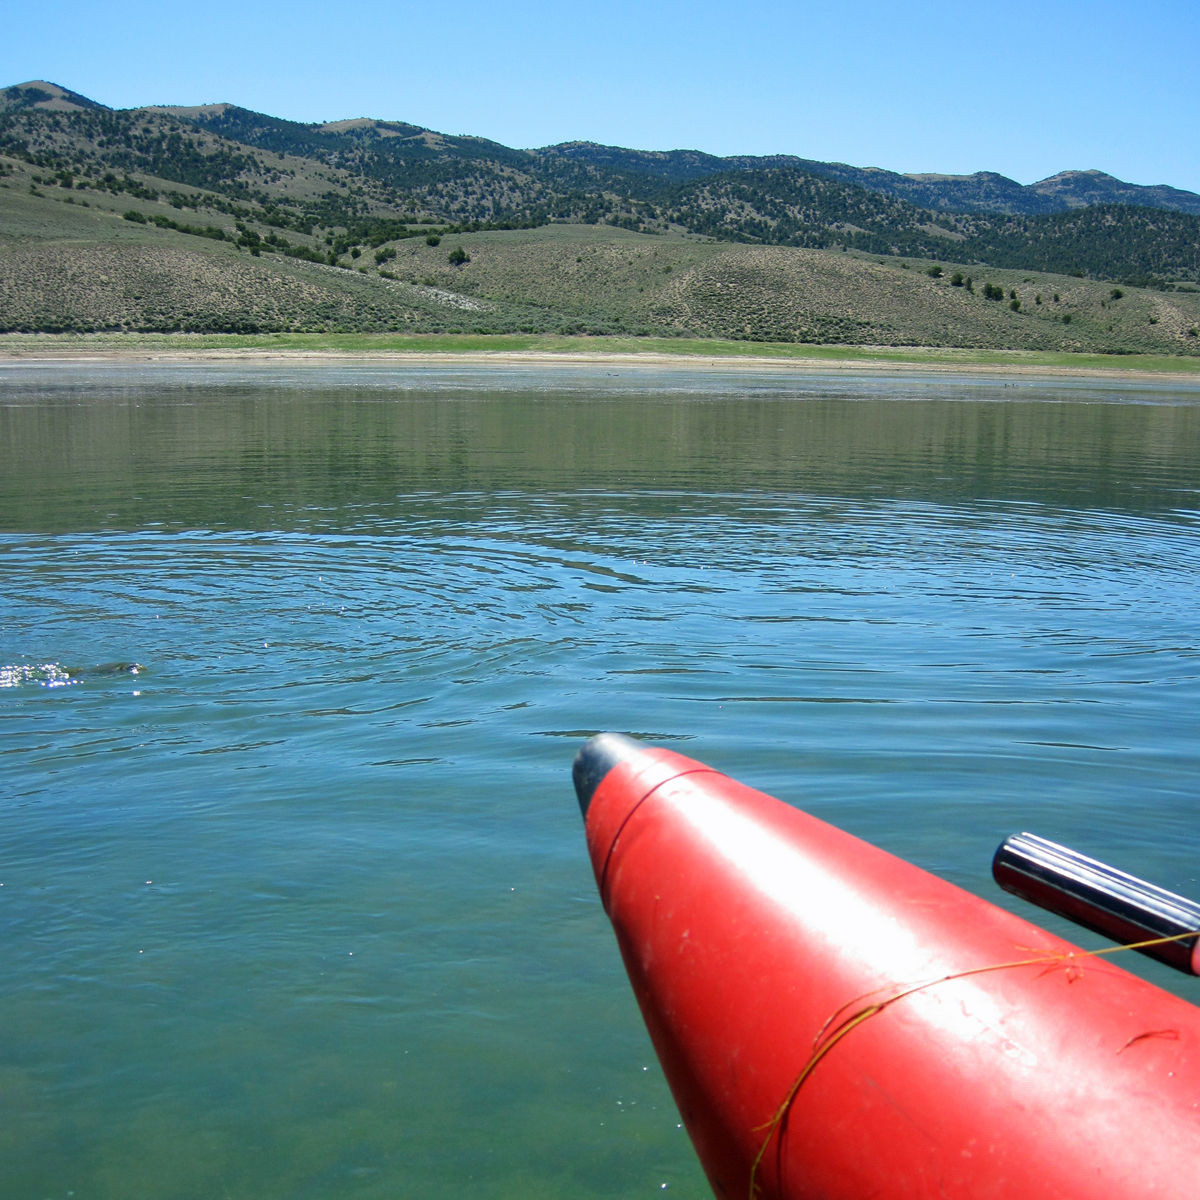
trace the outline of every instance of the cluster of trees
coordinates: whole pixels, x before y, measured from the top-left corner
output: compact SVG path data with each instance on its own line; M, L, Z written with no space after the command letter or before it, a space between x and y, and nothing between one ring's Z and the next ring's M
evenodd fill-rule
M996 267L1114 278L1145 285L1177 278L1200 278L1200 217L1188 213L1124 205L1101 205L1039 216L973 215L950 220L877 192L785 169L710 177L677 186L668 203L671 219L693 232L727 240L813 247L843 247L864 252L984 263ZM961 235L953 238L931 231L936 228Z
M167 132L161 129L138 132L120 146L102 151L100 161L127 171L134 170L163 179L201 189L218 190L232 195L249 196L252 188L242 179L245 174L261 174L263 168L258 159L220 146L207 151L203 142L175 131Z
M254 190L243 176L262 175L267 169L256 156L222 144L207 145L197 131L177 119L154 114L96 108L80 112L60 112L26 109L0 114L0 150L45 165L65 166L72 160L80 167L86 162L128 174L134 171L193 187L250 197ZM51 147L37 154L30 144L37 137L46 142L46 134L58 134L77 143L70 151ZM78 148L79 142L87 143L87 149Z
M1059 214L1033 217L1002 217L979 223L975 233L960 247L973 259L996 267L1110 278L1142 286L1176 278L1200 279L1200 217L1181 212L1124 205L1097 205Z
M294 245L273 231L265 236L247 228L240 220L236 225L237 237L232 237L219 227L210 225L202 227L177 221L162 214L145 215L135 210L129 210L123 214L124 220L140 224L152 224L160 228L217 241L229 241L240 248L247 249L252 256L259 257L263 251L274 252L302 260L332 264L336 262L336 256L332 253L322 253L302 245Z
M142 224L151 223L159 228L172 230L186 234L219 241L227 240L226 233L221 229L211 225L203 227L178 222L164 215L154 214L148 218L135 210L129 210L124 215L125 220Z

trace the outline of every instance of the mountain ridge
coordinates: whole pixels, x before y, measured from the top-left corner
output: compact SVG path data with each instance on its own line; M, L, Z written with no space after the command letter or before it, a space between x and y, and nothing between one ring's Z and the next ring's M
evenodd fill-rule
M182 118L271 151L332 150L330 139L348 136L365 141L387 138L419 139L431 148L483 153L515 165L526 158L543 164L556 160L623 173L635 173L681 184L728 172L786 168L839 180L935 211L1041 216L1099 204L1128 204L1200 215L1200 195L1165 184L1145 185L1127 183L1097 169L1067 169L1027 186L991 170L962 175L933 172L901 172L781 154L716 156L697 150L645 151L580 140L524 150L472 135L449 135L407 122L364 117L309 124L270 116L226 102L198 105L148 105L117 111L50 81L33 80L0 91L0 110L151 112Z

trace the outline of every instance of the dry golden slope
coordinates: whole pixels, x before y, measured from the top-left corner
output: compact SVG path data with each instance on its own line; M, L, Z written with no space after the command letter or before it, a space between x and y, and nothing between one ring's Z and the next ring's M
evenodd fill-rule
M437 293L330 268L275 263L184 246L53 243L0 247L0 293L5 297L0 315L5 328L21 330L113 330L180 329L198 331L309 330L408 327L438 312Z
M950 286L951 265L935 280L917 264L826 251L714 243L681 236L652 236L582 225L452 236L433 248L420 239L399 241L381 276L369 249L350 271L273 255L253 257L230 244L123 220L121 210L197 221L162 202L93 196L88 206L54 195L31 195L22 167L0 184L0 330L76 330L503 331L686 334L792 342L1168 353L1200 353L1200 294L1125 288L1123 298L1112 300L1111 285L1068 277L961 267L975 278L975 292ZM461 243L471 260L452 267L447 253ZM1004 288L1003 302L983 299L985 281ZM233 219L215 215L210 220L232 236ZM1009 293L1015 289L1021 309L1011 311Z
M1111 299L1111 285L1069 277L964 267L963 273L973 275L974 291L951 285L952 265L939 280L926 275L924 263L899 264L828 251L706 243L685 239L616 234L577 227L473 236L460 238L472 261L458 270L448 265L442 250L400 243L394 269L403 277L425 277L498 303L535 297L546 306L571 314L605 313L646 329L765 340L884 345L949 346L1063 350L1122 350L1197 353L1200 339L1190 333L1200 319L1199 294L1124 288L1120 300ZM1003 302L983 298L984 282L1004 288ZM1010 293L1016 291L1021 310L1012 311Z

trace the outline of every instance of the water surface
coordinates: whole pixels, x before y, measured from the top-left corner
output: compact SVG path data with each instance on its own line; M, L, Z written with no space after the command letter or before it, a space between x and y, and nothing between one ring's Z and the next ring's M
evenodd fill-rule
M580 740L601 728L629 730L690 753L1010 908L988 877L991 852L1006 833L1029 828L1196 898L1200 392L1162 385L1048 384L590 368L0 368L0 1130L5 1194L44 1197L622 1197L708 1194L649 1046L592 882L568 768ZM1195 1001L1199 984L1139 958L1127 966Z

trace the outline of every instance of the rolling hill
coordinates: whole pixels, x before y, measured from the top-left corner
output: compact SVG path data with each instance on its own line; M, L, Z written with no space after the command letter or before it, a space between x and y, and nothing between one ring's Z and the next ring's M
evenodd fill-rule
M688 150L657 153L574 143L528 151L397 122L362 119L307 126L226 104L113 110L54 84L36 81L0 91L0 330L161 329L197 330L396 329L678 334L797 341L1197 352L1195 282L1200 279L1200 197L1173 189L1130 186L1098 172L1067 172L1028 187L989 173L962 177L907 175L790 158L717 158Z

